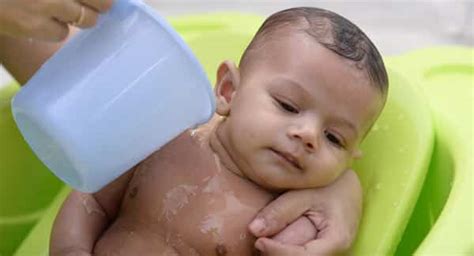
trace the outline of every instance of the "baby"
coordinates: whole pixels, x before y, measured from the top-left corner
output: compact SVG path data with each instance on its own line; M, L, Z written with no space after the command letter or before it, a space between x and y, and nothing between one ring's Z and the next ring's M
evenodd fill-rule
M216 115L212 120L194 130L187 130L112 183L94 195L73 191L66 200L54 224L51 243L51 255L67 254L76 249L78 254L115 255L256 255L254 247L255 238L248 231L247 226L259 211L279 193L284 191L325 186L331 183L350 167L352 160L362 155L358 146L382 110L386 99L388 84L387 75L380 55L366 35L350 22L334 13L316 8L293 8L273 14L263 24L242 56L239 67L229 61L224 61L217 70L216 96L217 102Z

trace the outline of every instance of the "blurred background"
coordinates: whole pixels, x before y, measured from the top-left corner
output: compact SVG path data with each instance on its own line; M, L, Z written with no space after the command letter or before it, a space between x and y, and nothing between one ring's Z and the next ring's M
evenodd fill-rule
M359 26L374 42L384 56L398 55L416 49L440 45L459 45L474 46L474 0L368 0L364 1L360 0L304 1L292 0L144 0L155 8L160 14L166 17L200 13L208 13L226 11L233 11L258 14L263 16L267 16L279 10L299 6L313 6L328 9L344 16ZM0 66L0 86L7 83L12 79L4 69Z

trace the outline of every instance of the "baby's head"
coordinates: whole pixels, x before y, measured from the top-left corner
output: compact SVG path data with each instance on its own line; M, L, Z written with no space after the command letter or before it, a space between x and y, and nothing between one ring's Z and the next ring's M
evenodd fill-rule
M268 189L275 190L294 189L323 186L332 182L345 170L350 167L352 160L361 156L359 145L382 110L387 96L388 84L387 74L380 54L364 33L348 20L332 12L315 8L293 8L273 14L262 25L243 54L239 67L229 61L224 62L218 67L216 88L217 114L226 117L217 130L217 135L230 159L243 176Z

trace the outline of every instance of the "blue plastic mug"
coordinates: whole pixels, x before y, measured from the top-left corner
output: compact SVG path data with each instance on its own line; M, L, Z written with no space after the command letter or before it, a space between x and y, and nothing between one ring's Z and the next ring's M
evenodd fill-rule
M117 0L109 12L100 17L97 26L80 32L48 61L42 67L12 100L12 111L16 122L25 139L37 155L54 174L74 188L84 192L93 192L97 191L135 165L185 130L206 122L214 112L215 104L211 86L202 68L190 50L175 31L147 5L138 0Z

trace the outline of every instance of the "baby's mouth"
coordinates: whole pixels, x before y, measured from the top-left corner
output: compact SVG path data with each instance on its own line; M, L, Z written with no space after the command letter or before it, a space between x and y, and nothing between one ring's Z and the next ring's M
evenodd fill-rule
M298 159L293 155L289 153L276 150L272 148L271 151L273 152L283 159L289 163L294 167L299 170L302 171L302 168L300 164L299 163Z

